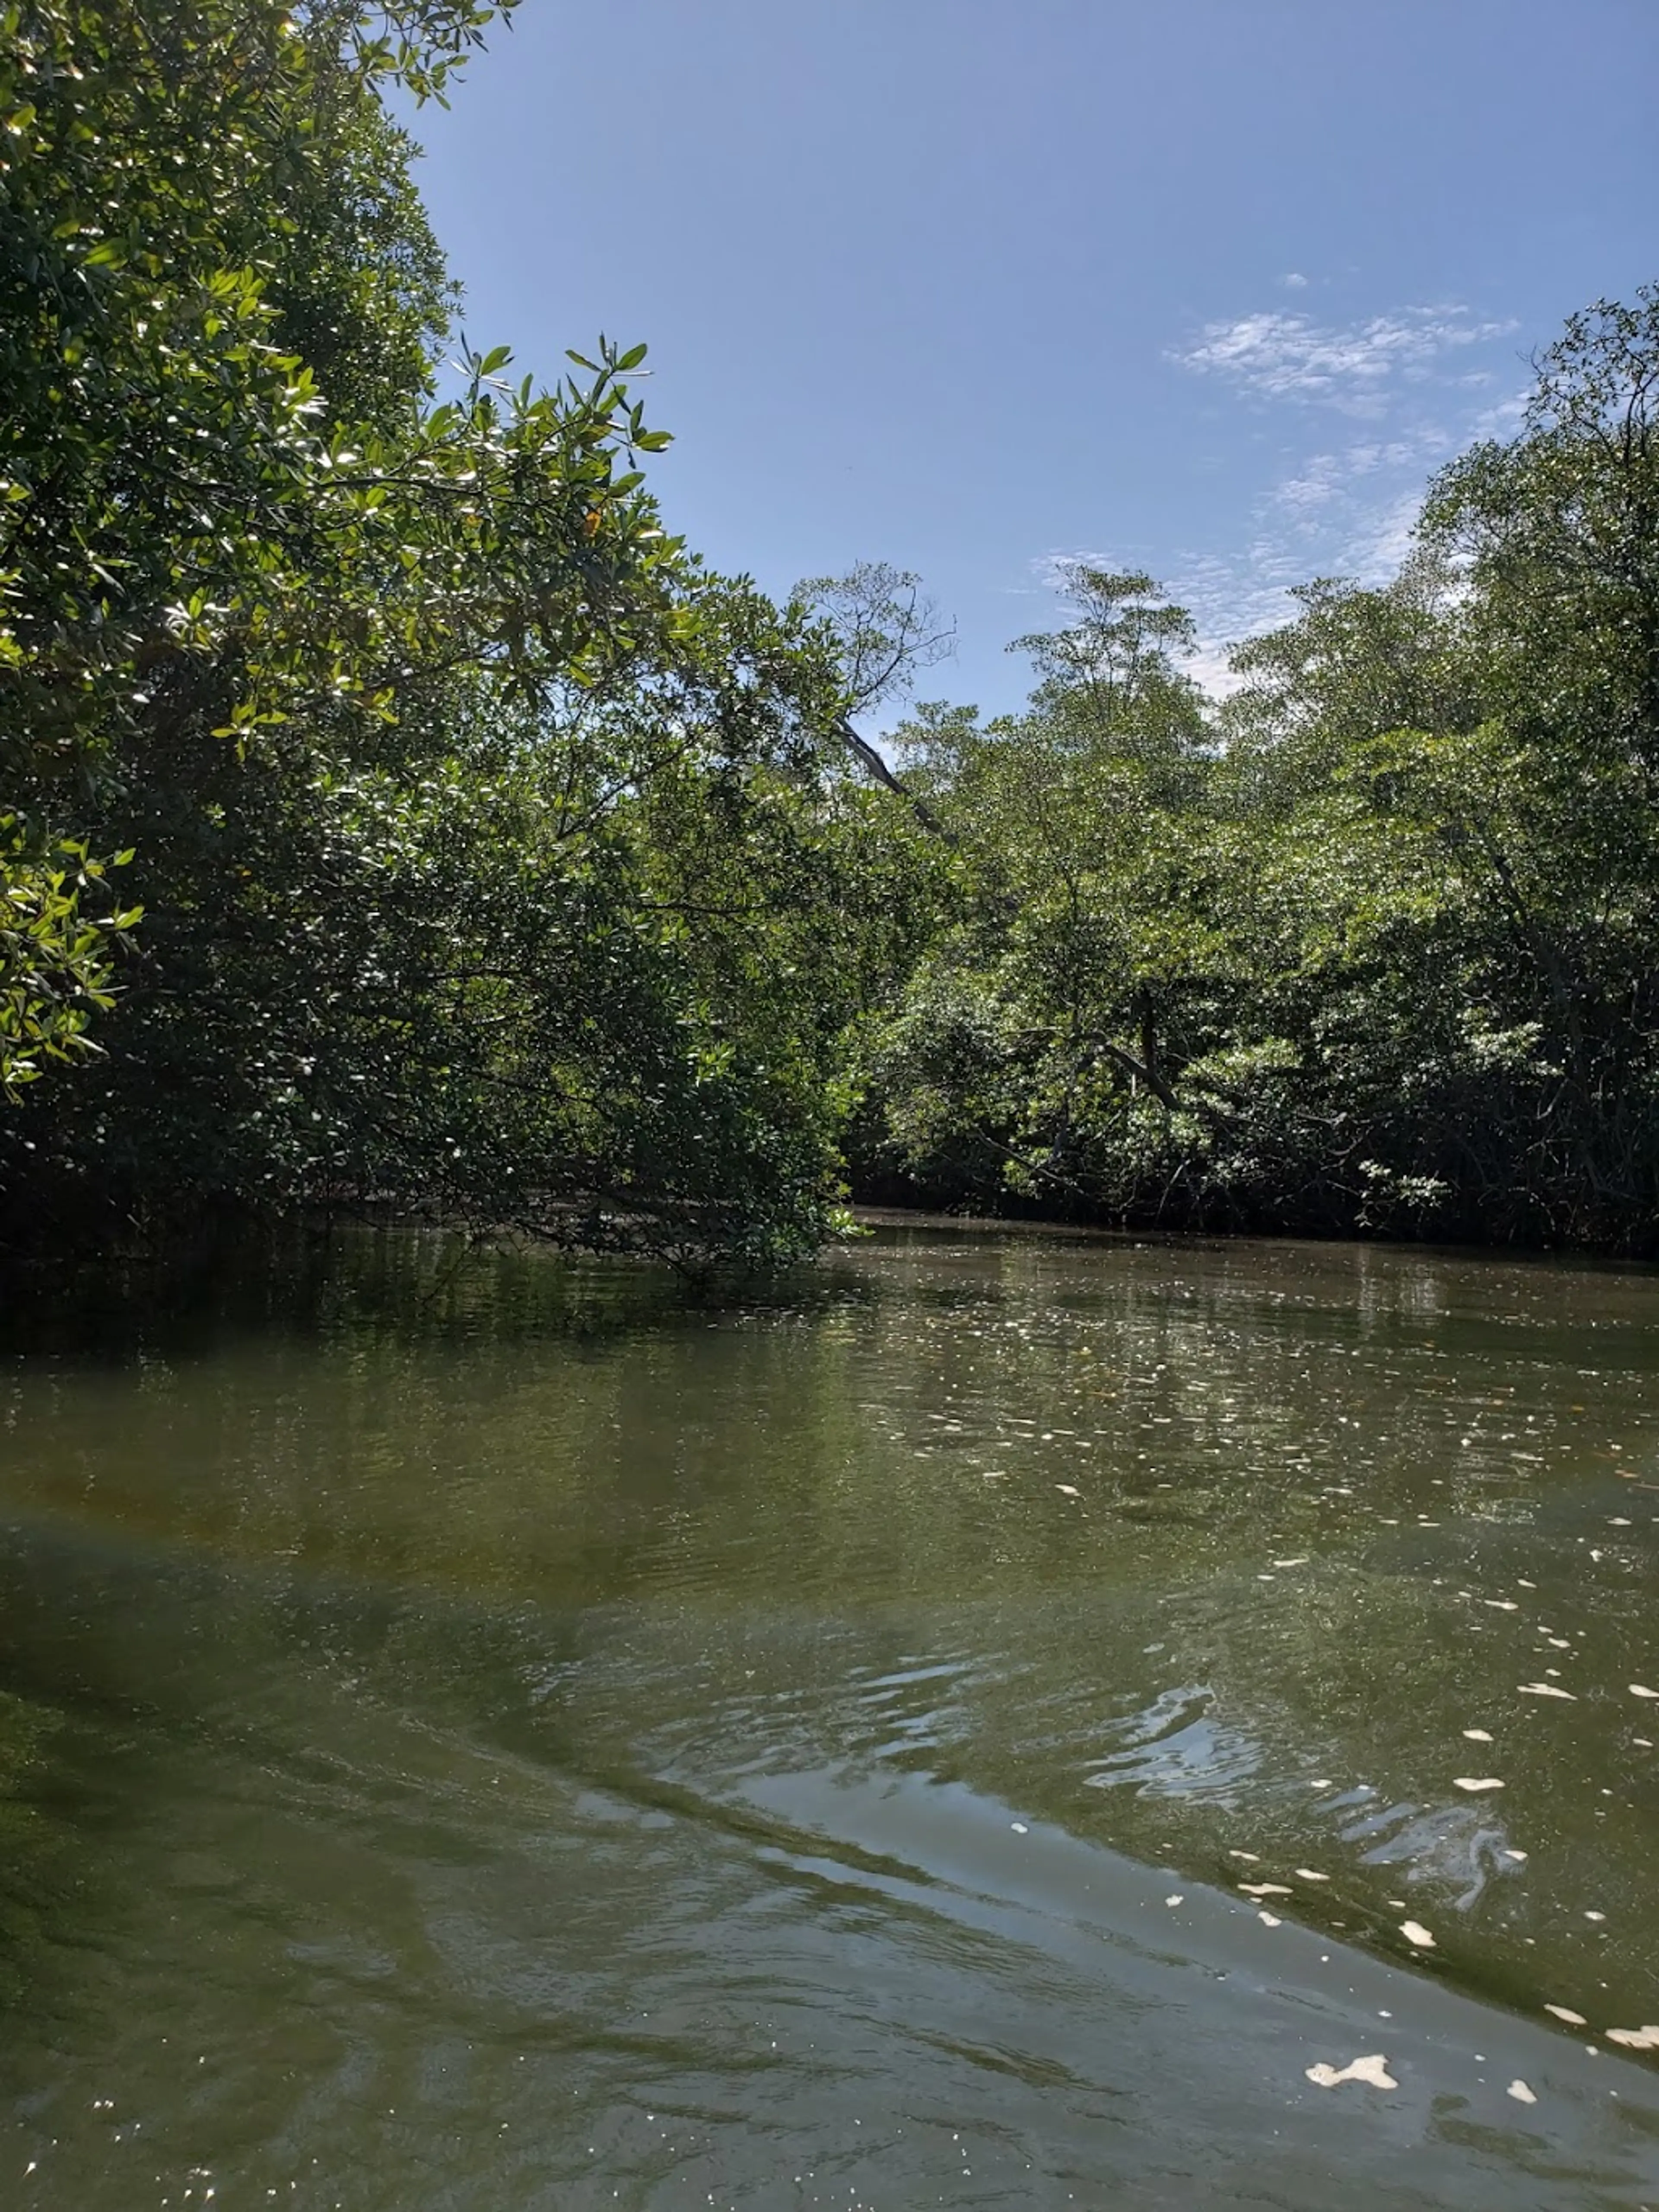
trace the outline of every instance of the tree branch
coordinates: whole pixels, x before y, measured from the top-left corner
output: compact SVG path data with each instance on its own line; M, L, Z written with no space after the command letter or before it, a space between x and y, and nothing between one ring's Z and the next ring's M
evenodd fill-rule
M843 718L838 725L838 734L872 778L908 804L924 829L952 845L957 841L924 800L891 770L877 749L852 727L850 721Z

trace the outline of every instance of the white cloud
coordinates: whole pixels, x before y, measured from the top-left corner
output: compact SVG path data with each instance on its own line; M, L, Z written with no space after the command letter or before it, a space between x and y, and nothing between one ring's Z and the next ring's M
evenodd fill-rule
M1031 560L1030 573L1045 592L1063 589L1067 568L1079 562L1110 572L1149 568L1172 600L1193 614L1199 645L1185 663L1188 672L1214 698L1224 697L1240 686L1228 663L1236 644L1282 625L1298 613L1291 589L1318 576L1340 576L1374 587L1395 575L1408 552L1423 487L1420 473L1400 488L1367 501L1349 501L1340 528L1322 522L1317 532L1285 526L1270 501L1249 541L1234 553L1179 553L1162 562L1147 549L1074 547L1052 550ZM1057 604L1033 627L1040 632L1064 623L1066 613Z
M1324 509L1343 494L1347 471L1346 457L1337 453L1315 453L1300 465L1300 473L1285 480L1273 495L1279 504L1295 514L1309 517Z
M1436 470L1477 439L1514 435L1525 403L1517 392L1494 398L1499 374L1472 352L1510 334L1514 324L1480 319L1464 305L1411 307L1340 325L1322 324L1304 313L1268 310L1206 327L1200 342L1170 356L1182 367L1224 385L1246 401L1284 403L1285 441L1277 479L1259 492L1245 541L1232 554L1164 561L1171 595L1192 608L1205 644L1192 672L1219 695L1236 686L1225 663L1227 647L1294 617L1291 587L1316 576L1341 576L1373 587L1389 580L1408 556L1426 482ZM1306 434L1333 414L1356 424L1346 439Z
M1264 533L1232 556L1208 554L1178 559L1169 580L1171 596L1191 611L1200 635L1199 650L1188 663L1188 672L1214 697L1224 697L1239 684L1227 664L1231 647L1241 640L1282 625L1296 611L1289 591L1313 573L1282 541Z
M1297 472L1281 482L1272 495L1275 506L1305 521L1341 507L1353 498L1355 484L1376 477L1408 471L1418 476L1456 452L1466 440L1441 423L1425 422L1410 425L1394 436L1356 441L1338 451L1318 452L1299 464Z
M1226 665L1231 646L1241 638L1280 625L1295 611L1288 590L1316 572L1291 546L1264 533L1233 559L1217 555L1179 556L1162 569L1147 550L1126 547L1055 549L1033 558L1030 573L1049 592L1063 589L1068 568L1079 562L1109 572L1152 569L1172 601L1192 613L1199 635L1198 649L1186 659L1188 672L1218 698L1237 686ZM1036 629L1056 627L1067 618L1059 605Z
M1422 485L1418 483L1376 506L1360 519L1344 541L1336 572L1368 586L1382 586L1396 575L1413 548L1416 524L1422 503Z
M1177 362L1196 373L1217 376L1255 397L1325 405L1363 416L1381 415L1401 383L1425 381L1443 356L1502 336L1512 325L1476 321L1460 306L1413 307L1343 326L1322 325L1304 313L1267 310L1205 327L1200 342L1173 355Z
M1168 566L1165 580L1171 599L1192 611L1200 635L1200 650L1189 663L1189 672L1214 697L1224 697L1239 686L1227 663L1233 646L1293 619L1298 611L1291 589L1316 577L1340 577L1367 587L1381 586L1395 576L1410 552L1423 495L1424 475L1420 468L1395 477L1390 488L1376 487L1363 499L1342 488L1340 517L1319 516L1315 528L1296 514L1288 529L1279 518L1276 494L1254 537L1235 554L1179 556Z
M1522 427L1528 402L1526 392L1516 391L1480 410L1469 425L1468 435L1470 441L1492 439L1502 441L1513 438Z
M1141 562L1088 547L1054 548L1033 557L1029 566L1039 586L1050 592L1064 591L1070 571L1080 565L1113 573L1127 572L1141 567Z
M1276 461L1257 484L1231 550L1190 552L1164 545L1054 551L1031 563L1034 580L1051 590L1071 559L1110 569L1146 568L1158 577L1173 600L1191 611L1201 641L1188 671L1216 697L1238 687L1226 663L1231 646L1295 617L1292 588L1316 577L1344 577L1372 587L1394 577L1411 550L1413 530L1429 477L1476 439L1514 435L1525 403L1516 392L1497 398L1498 374L1471 359L1471 350L1509 334L1512 324L1479 319L1465 307L1411 307L1340 326L1322 325L1304 313L1267 311L1206 328L1200 343L1169 356L1188 370L1206 376L1244 403L1283 402ZM1242 451L1262 452L1252 437Z
M1310 281L1306 276L1297 271L1289 271L1281 276L1279 282L1285 289L1300 290L1307 288Z

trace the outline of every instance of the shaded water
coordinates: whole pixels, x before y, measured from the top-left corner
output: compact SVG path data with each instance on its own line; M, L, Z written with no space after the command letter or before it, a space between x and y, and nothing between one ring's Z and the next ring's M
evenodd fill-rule
M1341 1247L1156 1245L917 1228L890 1232L735 1312L690 1309L639 1279L521 1256L455 1266L439 1241L366 1238L313 1274L235 1285L169 1319L118 1296L94 1322L12 1311L0 1382L0 2205L94 2212L279 2204L357 2212L520 2212L520 2208L915 2207L1659 2208L1659 2057L1607 2039L1659 2021L1659 1348L1652 1274ZM1395 2087L1316 2086L1306 2069L1379 2053Z

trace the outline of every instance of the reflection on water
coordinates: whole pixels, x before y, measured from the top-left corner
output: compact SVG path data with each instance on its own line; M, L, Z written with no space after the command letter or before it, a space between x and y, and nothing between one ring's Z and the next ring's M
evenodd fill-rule
M1651 1885L1659 1691L1659 1361L1650 1274L1370 1249L980 1235L895 1231L738 1310L694 1306L647 1278L384 1237L169 1300L116 1284L100 1310L14 1314L0 1409L0 2203L90 2211L270 2203L393 2212L528 2206L1328 2206L1659 2207L1659 2083L1608 2032L1659 2021L1659 1905ZM1397 2088L1314 2086L1307 2069L1382 2051Z

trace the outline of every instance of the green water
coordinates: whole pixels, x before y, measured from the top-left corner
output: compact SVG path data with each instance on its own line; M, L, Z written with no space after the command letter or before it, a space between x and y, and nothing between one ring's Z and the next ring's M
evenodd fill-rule
M1169 1244L951 1231L896 1229L734 1310L684 1305L669 1286L520 1255L457 1265L441 1240L364 1238L310 1266L167 1291L130 1282L74 1312L11 1305L0 1361L0 2207L88 2212L288 2205L312 2212L587 2212L587 2208L1285 2207L1297 2212L1659 2206L1659 2057L1607 2039L1659 2019L1659 1278L1646 1273L1342 1247ZM1306 2069L1381 2054L1395 2087L1316 2085Z

